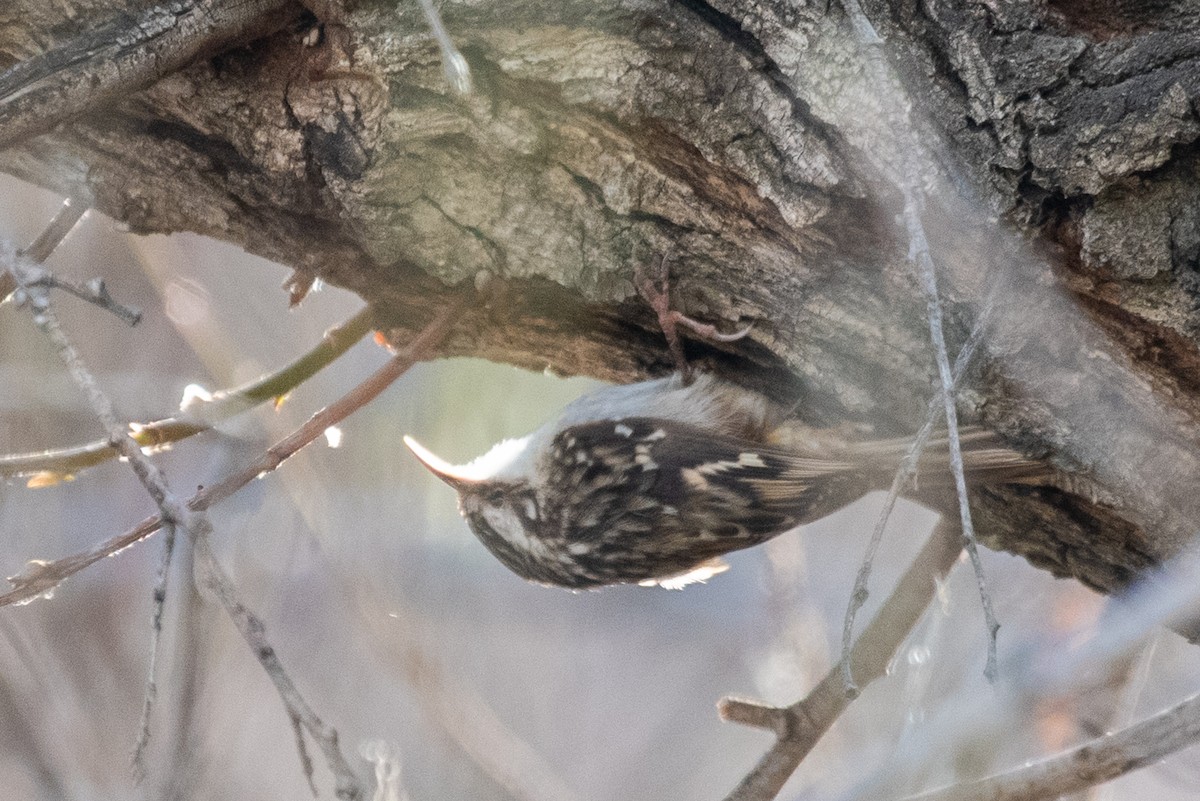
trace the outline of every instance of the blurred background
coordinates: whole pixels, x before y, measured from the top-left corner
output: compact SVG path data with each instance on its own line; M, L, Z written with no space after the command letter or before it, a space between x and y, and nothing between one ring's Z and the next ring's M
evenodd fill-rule
M466 461L502 438L527 433L593 382L564 380L473 360L420 365L344 424L339 448L321 440L211 512L218 555L306 698L356 760L386 755L401 766L401 789L408 799L720 799L773 742L770 734L718 721L714 704L730 693L787 705L802 696L836 661L849 593L881 500L870 496L838 515L731 558L732 570L682 592L632 586L577 593L525 584L486 552L457 515L454 494L423 471L399 441L408 432L451 461ZM7 797L31 799L268 799L309 797L287 716L267 678L217 603L194 589L186 546L174 561L146 780L136 787L129 771L148 666L153 583L163 543L154 537L71 578L47 600L0 610L0 783ZM48 261L49 269L77 281L102 276L116 299L145 311L136 328L70 297L56 296L60 316L123 418L140 422L171 415L190 383L216 391L272 371L318 343L323 331L361 308L356 296L327 287L290 312L281 285L290 270L198 236L137 237L93 212ZM986 639L973 577L960 563L884 679L867 689L796 773L782 798L826 798L846 789L923 722L959 700L992 692L983 676ZM1200 670L1195 648L1162 634L1085 698L1037 708L992 739L944 749L935 766L915 779L896 779L895 795L1015 766L1174 703L1194 689ZM56 559L125 530L156 510L128 467L113 461L56 486L34 489L17 480L0 486L0 571L15 575L29 559ZM29 314L10 303L0 307L0 452L13 453L68 446L101 438L101 428ZM155 457L177 492L186 495L236 469L358 382L388 357L368 339L273 409L266 405ZM1105 600L1006 554L983 553L999 620L1001 662L1073 646L1103 612ZM873 576L864 624L932 528L932 514L904 504L895 515ZM0 180L0 236L20 247L32 241L58 208L61 198L6 177ZM1195 798L1197 770L1187 752L1094 793L1096 798ZM313 748L320 794L331 798L333 781Z

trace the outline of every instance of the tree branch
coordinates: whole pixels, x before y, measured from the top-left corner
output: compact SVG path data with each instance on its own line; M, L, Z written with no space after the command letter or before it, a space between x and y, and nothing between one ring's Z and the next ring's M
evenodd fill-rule
M843 626L841 665L846 692L853 697L858 691L852 670L853 661L850 657L854 625L857 613L868 597L867 584L885 528L901 492L915 474L920 456L931 435L940 410L944 410L943 401L945 390L941 389L929 402L925 421L897 470L886 495L854 583ZM991 306L985 304L971 336L959 352L954 365L955 387L965 373L986 329L986 322Z
M985 674L993 683L997 675L997 634L999 629L988 590L973 521L965 476L959 431L955 376L949 359L937 273L922 217L925 212L925 185L937 175L932 162L916 138L913 120L909 112L912 105L889 66L881 49L883 43L856 0L843 0L843 6L852 24L886 118L886 125L876 129L880 136L882 148L870 151L876 166L890 174L899 187L903 200L902 216L908 237L908 259L916 272L925 302L925 312L941 387L941 396L949 443L949 463L954 479L963 541L975 574L988 635Z
M806 697L786 708L774 708L735 699L723 699L718 707L722 718L776 731L778 740L756 766L727 797L725 801L766 801L775 797L803 759L853 700L846 692L840 667L836 665ZM929 539L849 653L854 676L864 686L883 675L887 664L924 611L934 594L938 579L948 573L962 551L957 525L944 519L938 523Z
M203 56L272 33L288 23L290 0L172 0L137 12L124 12L55 49L15 65L0 76L0 149L7 148L89 112L129 96Z
M187 506L194 511L201 511L228 497L253 480L279 467L286 459L379 394L415 363L430 356L437 345L447 333L464 304L458 302L441 311L410 344L354 389L332 404L319 411L293 432L270 448L251 464L215 484L197 491L188 501ZM110 556L152 535L162 524L161 516L155 515L145 519L128 531L80 552L52 561L30 560L22 572L8 578L14 589L0 595L0 606L27 603L51 591L63 580L105 557Z
M871 769L863 779L836 797L844 800L885 797L889 789L896 786L901 774L917 775L945 753L945 743L984 743L997 736L1003 736L1018 723L1018 716L1041 701L1090 691L1097 677L1106 675L1111 664L1128 656L1145 641L1146 634L1157 625L1180 626L1180 621L1195 621L1200 603L1200 585L1194 580L1200 568L1200 554L1187 553L1165 566L1112 606L1102 624L1091 628L1091 638L1077 647L1055 649L1011 659L1006 666L1005 680L995 692L958 699L905 739L882 764ZM1186 727L1196 725L1189 718L1196 713L1189 700ZM1156 724L1149 725L1148 735L1159 731Z
M213 527L204 512L185 506L171 490L165 475L151 462L116 415L115 408L85 364L80 353L60 325L49 299L49 286L37 282L43 271L14 253L7 260L20 290L26 293L35 322L55 346L69 372L88 399L94 413L108 434L110 443L127 461L161 511L159 517L166 532L163 555L156 580L149 670L133 764L136 776L144 773L143 758L150 734L150 720L157 691L155 673L162 629L162 617L177 527L182 527L191 540L196 551L203 583L217 595L275 686L292 720L299 719L321 748L336 781L338 797L354 800L364 797L363 786L338 747L336 731L317 716L299 692L267 640L263 623L243 604L212 553L208 539ZM303 750L300 757L311 785L311 764Z
M66 238L87 212L89 208L88 204L68 197L62 204L56 214L39 235L36 240L18 254L36 264L42 264ZM0 269L0 302L4 301L17 287L17 278L11 269Z
M267 638L265 626L261 619L241 602L229 578L224 572L212 551L208 535L212 531L204 514L195 515L202 523L193 534L193 543L197 556L198 575L202 584L215 594L275 687L291 720L298 720L317 743L335 777L337 797L354 801L366 797L361 781L342 753L335 728L324 723L299 692ZM300 759L306 778L312 787L312 765L305 749L300 748Z
M155 448L182 440L209 429L218 422L244 412L265 401L281 398L346 352L371 330L373 317L369 308L365 308L348 320L328 330L320 342L309 351L279 370L240 387L213 393L210 399L188 407L184 414L147 423L130 423L130 435L142 448ZM31 482L42 486L117 457L106 439L68 448L0 456L0 477L32 476Z
M1200 741L1200 695L1196 695L1173 707L1117 732L1109 733L1050 758L1012 771L907 797L904 801L1039 801L1047 801L1085 790L1154 763L1175 752Z

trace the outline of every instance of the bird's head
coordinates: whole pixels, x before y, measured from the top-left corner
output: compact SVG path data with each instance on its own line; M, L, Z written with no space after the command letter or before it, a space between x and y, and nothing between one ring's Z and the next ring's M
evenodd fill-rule
M504 564L523 578L541 583L574 586L577 582L557 557L550 546L550 526L532 480L531 456L528 452L529 437L501 442L484 455L464 465L452 465L427 449L414 439L406 436L403 441L426 468L458 493L460 511L479 540Z

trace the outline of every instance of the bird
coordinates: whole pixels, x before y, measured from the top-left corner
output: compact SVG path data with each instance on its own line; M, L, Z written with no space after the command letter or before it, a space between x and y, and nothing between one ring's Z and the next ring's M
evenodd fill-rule
M852 441L843 431L807 427L794 418L788 408L716 374L676 372L668 376L626 385L605 386L570 403L557 417L526 436L504 441L468 464L452 466L408 436L403 441L427 469L458 492L460 510L474 534L508 569L533 582L578 590L625 583L681 586L722 571L724 554L757 545L785 532L828 515L875 489L888 487L910 444L906 439ZM965 428L961 437L967 481L1002 483L1038 481L1050 468L1010 449L983 429ZM952 487L945 438L930 444L918 464L922 483L915 497L934 497Z

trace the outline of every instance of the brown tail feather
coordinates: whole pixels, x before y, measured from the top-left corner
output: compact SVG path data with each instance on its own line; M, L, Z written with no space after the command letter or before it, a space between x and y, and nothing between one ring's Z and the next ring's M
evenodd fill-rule
M855 463L877 477L881 486L890 485L891 478L912 447L913 437L852 442L846 441L839 432L819 431L800 426L786 425L771 437L777 444L792 451L820 458ZM959 430L965 472L969 481L992 483L1023 483L1044 480L1057 473L1044 462L1026 457L1007 447L991 431L970 425ZM917 480L922 487L933 488L954 486L949 457L949 441L944 432L930 438L923 450L917 466Z

